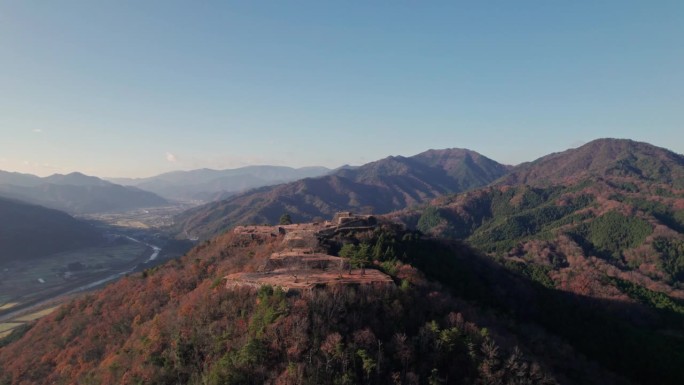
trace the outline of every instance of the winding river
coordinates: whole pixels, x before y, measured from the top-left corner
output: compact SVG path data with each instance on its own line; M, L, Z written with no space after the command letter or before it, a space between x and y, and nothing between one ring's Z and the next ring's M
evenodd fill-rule
M117 279L121 277L134 271L138 267L137 265L127 270L111 275L103 279L81 286L66 293L67 294L71 294L91 289L103 284ZM143 244L153 249L153 252L147 260L142 264L147 264L153 261L158 257L160 252L162 249L159 247L139 240L126 235L126 238L134 242L138 243Z
M35 309L50 303L54 303L58 298L92 289L111 281L113 281L125 275L135 271L139 267L139 263L135 266L126 270L106 277L106 278L95 281L64 292L59 293L49 298L44 299L25 307L20 308L8 313L0 315L0 321L6 320L21 315L25 314L31 310L29 309ZM139 240L128 236L125 237L134 242L142 244L152 249L152 254L142 263L147 264L157 259L162 249L159 247Z

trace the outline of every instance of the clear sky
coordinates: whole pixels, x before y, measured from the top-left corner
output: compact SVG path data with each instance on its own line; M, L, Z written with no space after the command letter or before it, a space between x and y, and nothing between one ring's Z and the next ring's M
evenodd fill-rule
M392 155L412 155L431 148L467 147L503 163L515 164L601 137L618 137L646 141L684 154L684 1L573 0L429 1L90 1L21 1L0 1L0 169L44 175L77 171L99 176L147 176L176 169L231 168L255 163L293 166L359 164Z

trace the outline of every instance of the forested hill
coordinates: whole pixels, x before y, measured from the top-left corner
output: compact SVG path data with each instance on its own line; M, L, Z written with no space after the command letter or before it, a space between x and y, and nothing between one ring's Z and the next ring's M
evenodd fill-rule
M97 293L72 302L42 320L0 350L0 383L26 384L47 383L148 384L394 384L398 383L605 384L628 384L624 376L639 379L648 376L663 384L681 380L680 366L672 365L677 355L664 360L648 351L616 349L631 325L618 320L602 306L559 294L506 271L471 249L458 243L423 239L419 234L382 226L375 230L337 235L324 243L329 253L354 243L378 262L366 268L383 269L395 283L390 286L330 286L309 292L284 292L272 287L226 287L224 275L239 271L255 271L273 252L281 250L284 236L257 238L228 233L199 245L185 257L125 278ZM596 318L591 330L579 320L590 314ZM673 353L667 346L660 355ZM626 343L638 342L627 335Z
M0 264L19 259L36 258L60 252L79 248L96 244L102 240L99 232L87 223L77 220L63 212L0 197Z
M589 177L617 177L634 178L652 183L662 183L670 185L676 188L684 188L684 156L650 144L624 139L597 139L578 148L548 155L531 162L522 164L513 168L510 172L496 183L509 185L524 184L538 186L545 186L573 181Z
M545 285L585 295L639 301L645 298L649 305L684 310L684 250L684 161L681 155L647 144L626 140L602 139L573 150L547 156L531 163L519 166L492 186L462 194L441 197L421 207L402 211L391 215L393 219L432 235L465 241L478 249L497 257L502 263L524 272ZM516 181L522 184L506 185Z
M264 223L277 223L279 217L286 211L296 222L331 217L337 211L351 210L362 213L384 213L427 201L435 197L450 193L458 192L485 185L507 172L507 167L472 151L460 149L442 150L431 150L412 157L390 157L352 169L344 168L331 175L318 178L309 178L286 184L259 189L218 202L211 203L188 211L177 218L179 231L204 238L217 234L237 224Z
M614 344L615 350L633 350L648 351L664 360L674 356L684 360L684 232L684 190L675 188L678 178L664 172L659 175L660 183L653 181L653 174L605 173L598 175L582 174L586 178L565 179L565 183L542 187L524 185L488 187L461 194L437 198L427 205L387 215L393 219L435 237L460 240L489 255L493 260L513 273L524 276L551 290L604 301L606 308L613 308L619 319L630 322L634 330L624 333L634 340ZM595 337L595 319L591 316L585 321L586 333ZM641 376L639 383L661 383ZM658 351L668 345L672 350L663 356ZM616 336L622 334L609 327L606 331ZM641 162L658 162L654 159L642 158ZM610 355L615 353L605 351L598 356ZM529 175L537 175L534 169L529 169ZM549 312L560 309L546 307ZM642 364L631 360L633 366Z

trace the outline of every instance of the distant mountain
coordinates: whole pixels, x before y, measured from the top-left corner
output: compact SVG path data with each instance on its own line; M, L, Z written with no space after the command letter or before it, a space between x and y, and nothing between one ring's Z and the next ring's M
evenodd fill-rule
M119 211L143 207L150 207L163 205L168 203L166 200L150 192L144 191L134 187L117 185L98 178L78 173L73 173L65 175L57 174L42 178L33 175L25 174L11 173L0 171L0 196L15 199L64 211L74 214Z
M512 169L510 173L500 179L497 183L510 185L523 184L538 186L545 186L585 178L590 176L605 177L632 177L647 181L669 184L679 188L684 188L684 156L650 144L623 139L597 139L578 148L548 155L531 162L524 163Z
M383 213L404 208L446 194L463 191L486 184L506 173L507 167L470 150L460 149L432 150L411 157L390 157L355 168L340 168L333 174L317 178L309 178L272 187L262 188L192 209L180 215L177 219L179 230L193 236L207 237L236 224L261 223L275 223L283 212L288 212L295 221L306 221L318 218L327 218L337 211L348 210L364 213Z
M43 179L39 177L34 175L14 172L9 172L0 170L0 185L32 186L36 186L43 183Z
M36 258L60 252L93 245L101 241L101 234L89 224L75 219L69 215L59 211L4 198L0 198L0 264L17 259Z
M56 174L43 178L43 181L47 183L61 185L86 186L110 186L111 183L96 177L88 176L78 172L74 172L66 175L60 174Z
M135 186L143 190L155 193L168 199L193 200L201 200L210 201L217 197L233 195L249 189L288 182L309 177L317 177L330 173L330 169L323 167L311 167L295 168L279 166L248 166L243 168L220 170L202 169L187 171L175 171L152 177L135 179L127 178L113 178L109 181L126 185Z

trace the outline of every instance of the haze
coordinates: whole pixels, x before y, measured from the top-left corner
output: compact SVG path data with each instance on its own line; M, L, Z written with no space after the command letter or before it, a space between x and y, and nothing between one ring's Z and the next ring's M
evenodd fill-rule
M177 169L228 168L254 164L336 167L346 163L359 164L388 155L412 155L430 148L460 147L473 149L502 163L515 164L601 137L632 138L684 153L682 140L684 72L681 38L684 34L684 3L678 1L640 2L626 1L578 2L521 1L400 3L392 2L232 2L120 1L107 3L86 1L42 2L0 2L0 169L44 175L80 171L91 175L141 177Z

